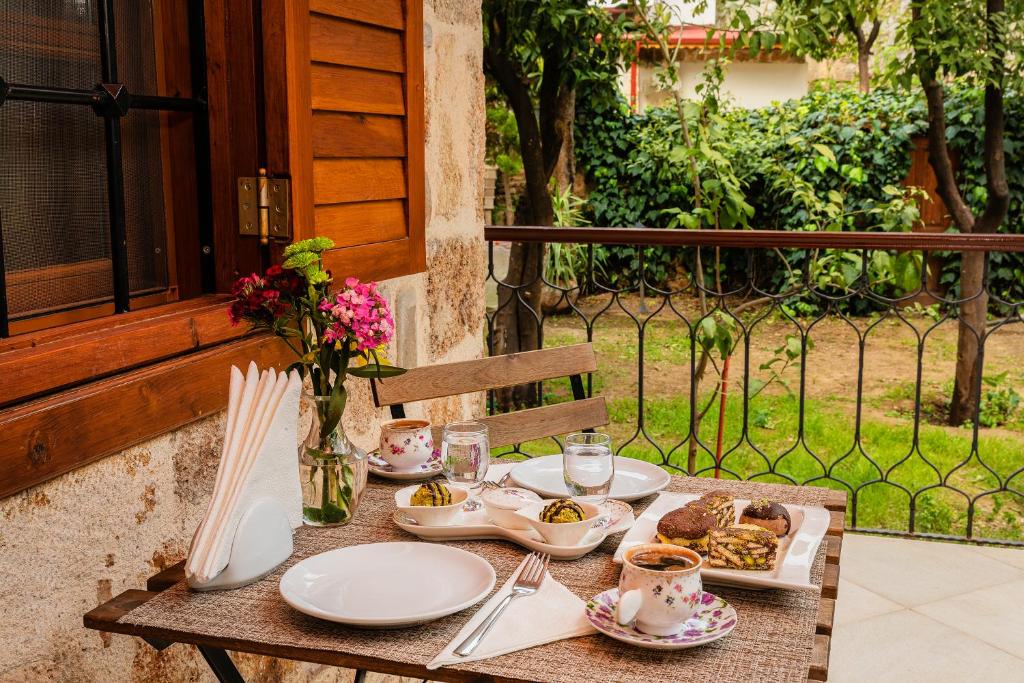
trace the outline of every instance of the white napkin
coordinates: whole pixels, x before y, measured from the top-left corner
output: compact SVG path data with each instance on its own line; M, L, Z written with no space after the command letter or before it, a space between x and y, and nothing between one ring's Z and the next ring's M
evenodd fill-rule
M585 602L547 574L538 592L530 596L514 598L473 653L465 658L452 653L490 613L496 605L510 593L515 580L525 563L525 559L506 582L477 612L450 643L427 665L427 669L434 669L455 663L481 660L563 639L597 633L585 616Z
M245 503L267 497L279 500L293 529L301 525L301 493L294 453L295 449L301 379L297 372L277 373L272 369L261 373L251 362L244 378L238 368L232 367L225 438L213 493L209 506L192 540L185 571L190 581L207 582L222 572L228 563L238 523L247 510Z
M509 472L517 463L506 463L496 464L492 463L488 468L487 474L484 480L496 483ZM509 481L507 485L515 485L514 482Z

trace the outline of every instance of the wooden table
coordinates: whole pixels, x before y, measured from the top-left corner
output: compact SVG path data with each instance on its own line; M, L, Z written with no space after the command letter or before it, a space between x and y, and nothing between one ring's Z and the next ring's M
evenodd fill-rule
M472 681L525 680L501 675L484 675L455 666L429 671L422 664L382 656L370 656L337 650L304 648L257 641L243 637L215 637L178 628L162 628L121 622L122 618L184 579L183 562L150 577L145 590L127 590L84 615L84 625L91 629L140 637L159 650L177 642L195 644L220 680L236 683L244 681L225 651L229 650L357 669L357 681L362 680L366 670L433 680ZM838 588L839 568L847 496L842 492L821 490L822 498L832 518L826 539L825 562L810 664L807 673L807 680L820 681L827 680L831 636ZM673 489L699 484L706 487L708 480L673 477ZM710 482L718 488L751 487L750 482ZM395 486L371 481L370 487L381 493L393 491ZM525 657L556 644L551 644L518 653ZM608 564L611 560L607 543L593 552L605 554ZM653 501L651 497L633 504L638 511ZM779 486L774 491L778 497Z

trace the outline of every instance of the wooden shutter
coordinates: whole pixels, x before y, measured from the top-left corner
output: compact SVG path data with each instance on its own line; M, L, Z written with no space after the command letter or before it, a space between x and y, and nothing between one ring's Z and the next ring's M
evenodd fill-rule
M338 245L324 259L336 277L356 276L362 279L384 279L425 270L423 159L424 148L422 0L268 0L263 3L267 167L270 174L291 177L294 239L327 236Z

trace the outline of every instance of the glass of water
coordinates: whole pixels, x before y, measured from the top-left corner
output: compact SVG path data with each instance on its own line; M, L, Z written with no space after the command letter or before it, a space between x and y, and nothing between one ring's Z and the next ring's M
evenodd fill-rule
M580 432L568 435L565 440L563 459L563 471L565 484L572 497L595 504L603 503L608 497L614 475L614 458L611 448L611 440L609 434Z
M472 490L483 483L489 467L490 457L488 430L486 425L477 421L463 421L448 424L443 428L441 450L441 461L443 474L450 482L466 485ZM471 499L465 508L472 510L481 507L477 501Z

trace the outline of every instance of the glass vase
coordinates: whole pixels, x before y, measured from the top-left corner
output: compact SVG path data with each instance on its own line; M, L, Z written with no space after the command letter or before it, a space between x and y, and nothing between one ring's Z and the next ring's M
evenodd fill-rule
M340 417L332 419L329 397L304 394L304 400L312 406L312 418L309 433L299 449L299 462L303 501L303 519L305 524L316 526L340 526L350 522L356 511L366 485L368 470L366 452L351 443L344 431Z

